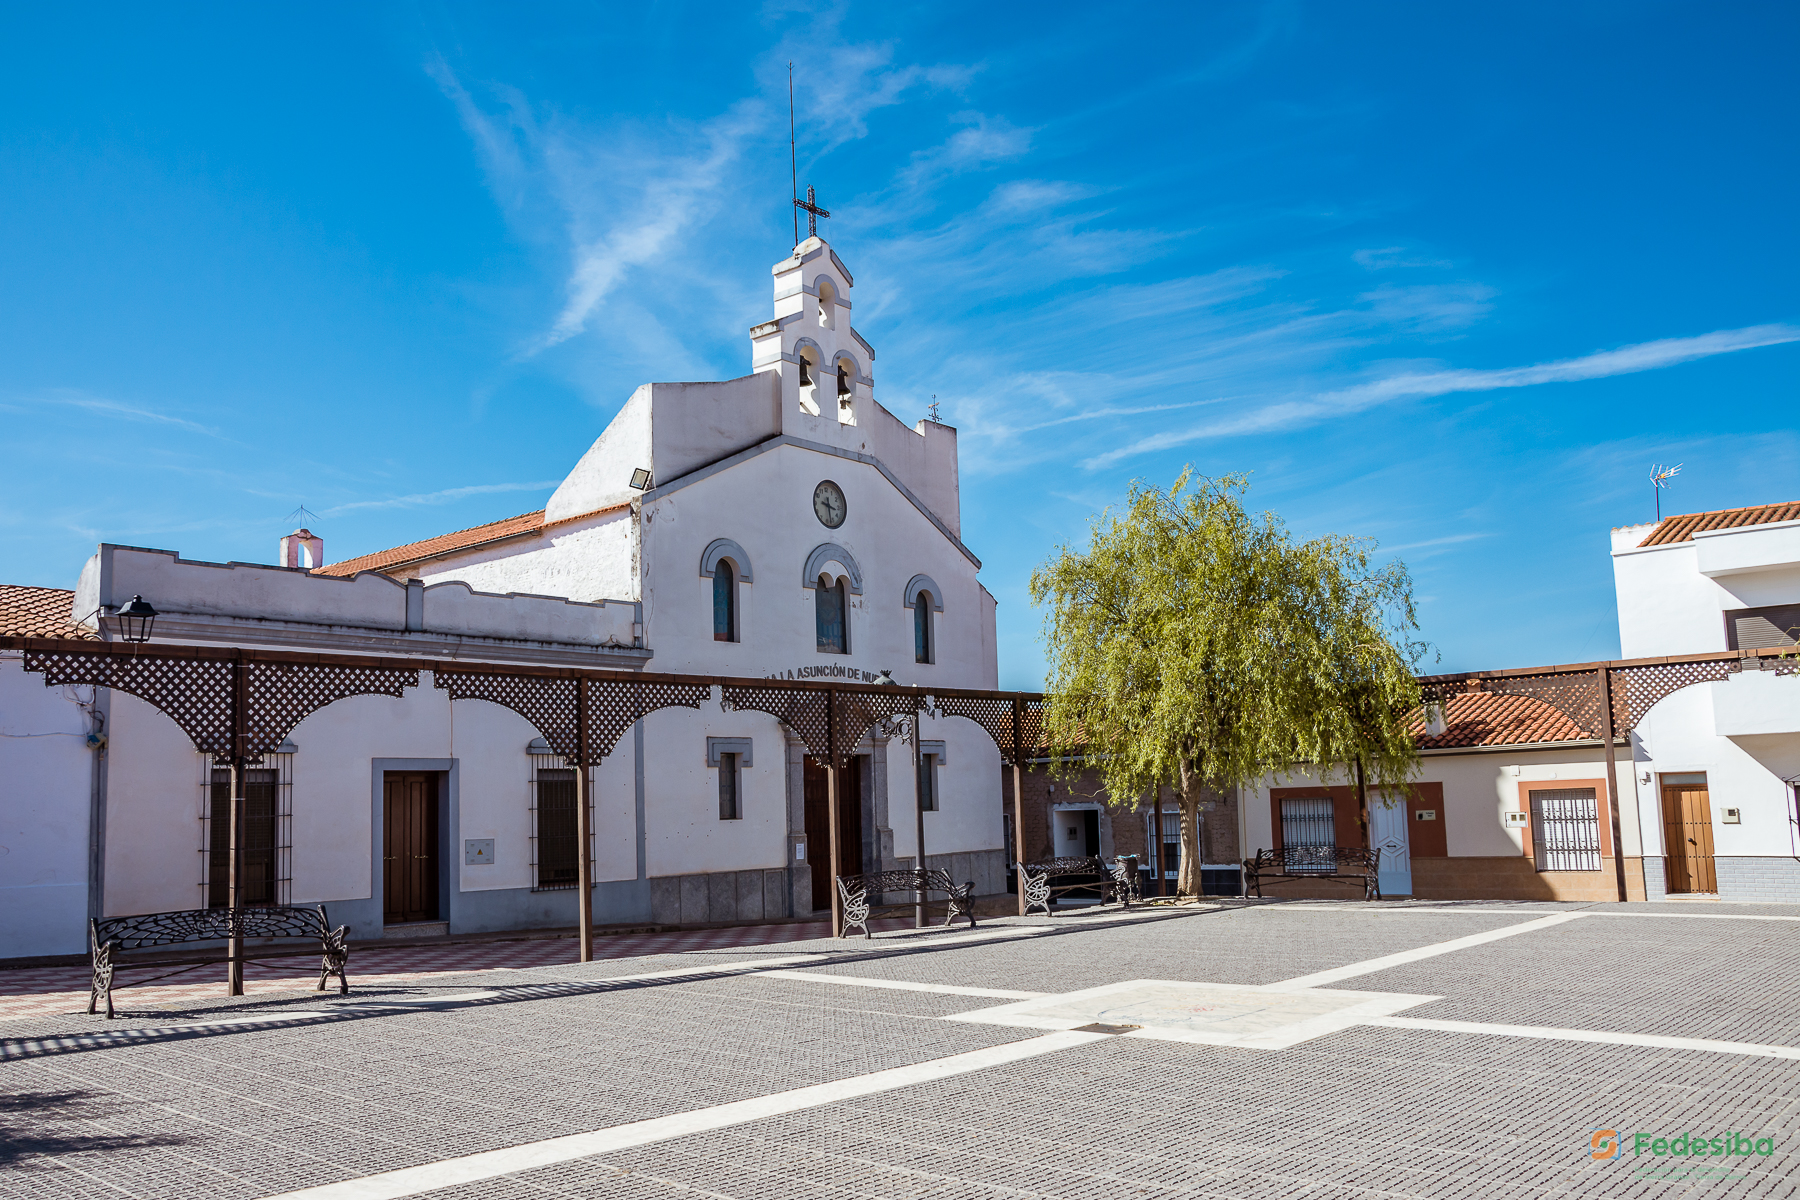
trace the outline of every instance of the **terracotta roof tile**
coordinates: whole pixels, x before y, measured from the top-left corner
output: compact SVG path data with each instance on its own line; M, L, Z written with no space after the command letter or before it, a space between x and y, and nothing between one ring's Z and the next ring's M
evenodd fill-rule
M1663 519L1641 543L1640 547L1663 545L1692 540L1695 532L1800 520L1800 501L1773 504L1676 516Z
M1445 703L1445 733L1427 737L1423 713L1415 713L1409 725L1420 749L1534 744L1597 740L1596 735L1584 730L1558 709L1534 697L1485 693L1465 693L1451 696Z
M75 623L73 612L74 594L71 590L17 585L0 585L0 635L27 637L68 638L87 640L99 640L96 633Z
M316 574L346 577L361 571L380 571L540 530L544 527L544 509L358 557L315 569Z

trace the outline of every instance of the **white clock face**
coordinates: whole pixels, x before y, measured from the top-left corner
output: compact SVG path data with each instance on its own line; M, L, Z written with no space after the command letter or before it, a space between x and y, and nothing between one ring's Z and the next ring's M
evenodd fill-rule
M817 517L826 527L835 529L842 525L847 514L846 500L840 487L832 481L827 480L818 484L813 495L813 506Z

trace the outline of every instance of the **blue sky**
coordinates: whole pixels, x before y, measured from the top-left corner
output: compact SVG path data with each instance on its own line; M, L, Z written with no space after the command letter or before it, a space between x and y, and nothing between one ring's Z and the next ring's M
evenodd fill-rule
M1042 678L1028 572L1136 479L1249 471L1253 504L1282 513L1296 532L1368 535L1412 568L1436 671L1574 661L1617 654L1607 528L1650 519L1652 463L1685 463L1664 504L1680 512L1800 498L1795 191L1800 10L1789 4L1562 3L1551 4L763 5L12 6L0 30L0 552L5 582L69 586L98 540L171 548L195 558L270 561L287 514L305 504L332 560L537 508L638 382L732 377L748 370L747 328L769 311L768 266L789 248L786 62L796 61L802 177L836 215L825 227L857 277L857 327L878 349L877 399L910 423L935 394L961 433L964 531L1000 604L1001 683L1030 688Z

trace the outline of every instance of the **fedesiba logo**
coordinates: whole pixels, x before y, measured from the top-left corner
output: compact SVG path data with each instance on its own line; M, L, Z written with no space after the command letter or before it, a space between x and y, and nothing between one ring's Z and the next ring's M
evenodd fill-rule
M1615 1128L1592 1129L1589 1134L1590 1160L1607 1161L1648 1156L1654 1161L1640 1165L1634 1173L1635 1177L1665 1179L1725 1178L1733 1175L1732 1165L1745 1165L1740 1160L1771 1157L1775 1152L1774 1137L1731 1132L1710 1137L1702 1132L1658 1136L1650 1133L1636 1133L1629 1136L1630 1156L1625 1155L1626 1138Z

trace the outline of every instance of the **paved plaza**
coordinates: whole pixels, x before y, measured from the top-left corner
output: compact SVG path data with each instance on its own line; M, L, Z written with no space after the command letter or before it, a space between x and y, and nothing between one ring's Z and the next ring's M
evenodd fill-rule
M988 921L975 931L890 931L873 940L639 947L640 956L536 966L495 959L486 970L359 976L353 953L350 996L289 992L150 1000L124 991L118 1020L40 1011L0 1019L0 1193L8 1196L495 1200L538 1198L1060 1197L1771 1197L1800 1195L1800 913L1791 907L1714 904L1597 905L1231 903Z

